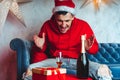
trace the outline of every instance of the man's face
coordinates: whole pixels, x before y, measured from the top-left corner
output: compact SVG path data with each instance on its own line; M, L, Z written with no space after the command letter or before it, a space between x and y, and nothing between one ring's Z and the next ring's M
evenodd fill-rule
M70 13L65 14L67 15L60 14L62 15L55 15L55 19L57 23L59 31L62 33L66 33L70 28L72 23L72 21L74 18L74 16Z

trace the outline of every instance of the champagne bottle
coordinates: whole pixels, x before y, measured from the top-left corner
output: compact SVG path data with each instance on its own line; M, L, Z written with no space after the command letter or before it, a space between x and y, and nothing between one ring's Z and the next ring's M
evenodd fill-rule
M77 77L81 79L87 79L89 74L89 63L86 53L85 48L85 44L86 36L84 35L81 36L81 42L82 40L81 45L81 53L80 53L78 58L77 61Z

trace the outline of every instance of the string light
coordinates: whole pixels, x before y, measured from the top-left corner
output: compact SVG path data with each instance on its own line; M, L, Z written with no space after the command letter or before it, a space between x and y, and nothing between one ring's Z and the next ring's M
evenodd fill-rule
M97 12L100 8L100 5L104 3L104 4L109 5L113 4L117 4L116 1L117 0L84 0L83 5L82 3L81 8L88 5L88 4L93 3L95 9Z

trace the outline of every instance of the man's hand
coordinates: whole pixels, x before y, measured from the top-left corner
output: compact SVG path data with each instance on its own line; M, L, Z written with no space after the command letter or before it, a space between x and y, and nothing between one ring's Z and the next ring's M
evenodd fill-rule
M42 36L42 38L38 37L40 36L34 35L33 38L34 42L38 48L39 47L41 49L42 49L45 42L45 33L43 33Z
M27 71L23 73L22 78L24 80L29 80L25 78L28 78L26 77L32 76L32 70L27 69Z
M89 37L85 42L85 49L88 50L91 48L94 42L95 36L93 35Z

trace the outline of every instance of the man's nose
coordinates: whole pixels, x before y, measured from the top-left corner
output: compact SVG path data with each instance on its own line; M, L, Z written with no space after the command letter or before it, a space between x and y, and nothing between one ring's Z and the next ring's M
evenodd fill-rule
M66 23L64 22L62 22L62 27L66 27Z

